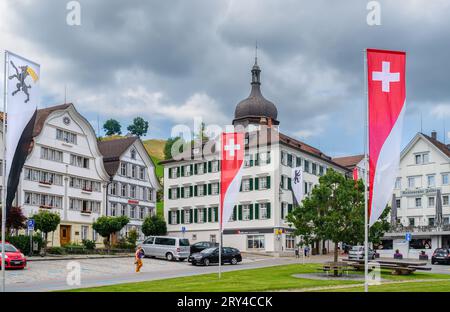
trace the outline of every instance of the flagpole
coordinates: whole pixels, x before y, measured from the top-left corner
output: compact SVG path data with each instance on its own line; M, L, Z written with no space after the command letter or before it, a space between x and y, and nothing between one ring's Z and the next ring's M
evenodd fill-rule
M5 51L4 62L4 87L3 110L3 123L2 127L3 145L3 160L2 164L3 174L3 188L1 196L2 202L1 209L2 209L1 232L1 261L2 283L2 292L6 292L6 284L5 261L5 251L6 229L6 196L7 192L6 177L6 120L7 98L7 73L9 68L8 61L8 53L9 52Z
M219 280L221 277L221 273L222 245L223 244L222 239L222 211L221 202L220 198L222 197L221 188L220 186L219 189L220 192L218 209L219 217L218 215L219 225L219 270L218 274ZM223 159L220 159L220 176L222 175L223 168L222 167L222 163ZM223 133L221 136L221 144L223 147ZM221 177L220 177L220 181L221 181Z
M365 114L364 121L365 119L364 150L365 175L364 192L365 211L364 216L364 233L365 237L364 246L364 291L367 292L369 291L368 286L368 247L368 234L369 229L368 220L369 215L368 212L368 199L369 177L369 159L368 155L369 135L368 127L369 119L368 97L367 82L367 50L363 50L364 55L363 60L364 58L364 88L365 108L364 112Z

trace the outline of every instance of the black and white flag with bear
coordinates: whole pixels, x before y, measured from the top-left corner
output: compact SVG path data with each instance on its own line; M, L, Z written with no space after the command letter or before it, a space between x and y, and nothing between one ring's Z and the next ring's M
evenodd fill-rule
M4 143L6 150L6 178L7 180L6 207L8 213L14 199L22 169L30 147L37 108L40 96L39 80L40 76L40 66L32 62L10 52L7 52L6 60L7 74L5 78L7 83L6 90L6 139Z

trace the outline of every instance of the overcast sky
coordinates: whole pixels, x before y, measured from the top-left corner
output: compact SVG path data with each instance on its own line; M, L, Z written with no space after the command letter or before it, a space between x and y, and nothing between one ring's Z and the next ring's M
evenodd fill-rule
M381 1L381 26L367 26L367 1L362 0L344 1L254 0L227 1L213 0L130 1L116 0L81 0L81 26L69 26L66 22L66 0L1 0L0 5L0 47L24 56L41 64L42 108L64 102L64 86L67 85L67 98L97 128L97 120L119 119L124 132L134 116L142 116L150 122L148 138L168 138L173 126L182 123L193 127L193 118L199 116L207 124L231 124L236 103L249 96L250 88L250 70L254 61L255 41L258 40L258 61L261 67L262 91L265 97L275 103L278 109L281 131L315 146L332 156L363 152L363 50L367 47L407 51L407 106L404 134L404 145L420 128L422 115L424 133L437 129L440 140L444 140L445 119L450 116L450 2L437 0Z

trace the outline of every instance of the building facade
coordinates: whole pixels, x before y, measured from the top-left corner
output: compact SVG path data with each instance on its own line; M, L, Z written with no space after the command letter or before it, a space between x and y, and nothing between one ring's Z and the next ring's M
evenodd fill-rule
M151 216L156 214L156 192L161 188L158 180L155 174L155 167L142 142L138 137L128 137L106 141L99 141L98 145L103 157L104 164L107 171L111 178L108 184L107 203L105 214L109 216L128 216L131 222L122 229L121 234L126 236L130 229L134 229L138 231L140 240L144 238L141 228L143 221L147 216Z
M241 187L231 220L224 225L223 236L224 245L238 248L243 251L284 252L294 252L297 239L292 235L293 227L286 220L286 216L293 208L293 197L291 189L291 178L292 168L302 166L304 170L304 192L308 194L328 168L332 168L344 174L349 173L347 169L337 164L319 150L279 132L276 106L262 96L260 88L260 69L256 62L251 71L252 75L251 92L249 97L237 104L233 124L236 128L246 132L244 168ZM182 160L169 160L162 162L164 166L164 212L168 225L169 235L184 236L194 243L198 241L219 241L218 207L219 203L220 177L219 151L194 148L189 158ZM324 247L329 250L333 247L325 243Z
M37 116L33 133L33 143L23 169L16 197L16 204L21 207L26 217L30 217L34 214L43 209L58 213L62 219L58 228L49 238L49 245L58 246L73 242L80 243L84 239L93 240L101 244L102 239L93 231L92 224L97 218L105 213L106 187L109 177L103 165L102 156L98 147L95 132L87 120L77 112L73 104L66 104L38 110Z

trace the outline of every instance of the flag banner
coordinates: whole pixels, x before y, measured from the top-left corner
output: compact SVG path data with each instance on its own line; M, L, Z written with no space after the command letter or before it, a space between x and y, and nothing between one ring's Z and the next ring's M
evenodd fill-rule
M242 178L242 171L244 164L244 152L245 148L244 133L222 133L221 140L221 169L220 192L220 212L221 228L228 222L233 212L233 209L236 204L236 199L239 192Z
M359 178L358 173L358 167L355 167L352 172L353 178L354 181L358 181Z
M40 89L39 85L40 73L40 65L34 63L10 52L6 52L7 69L6 78L7 101L6 114L6 123L7 127L6 136L6 171L7 187L6 208L8 212L13 202L19 181L20 175L30 147L37 107L40 99Z
M303 171L302 167L296 167L292 169L291 179L292 181L292 188L294 204L299 204L302 200L304 195L303 192Z
M405 112L406 88L406 56L405 52L367 49L368 97L368 118L369 150L369 205L370 227L377 221L391 198L398 172L400 158L403 121Z

